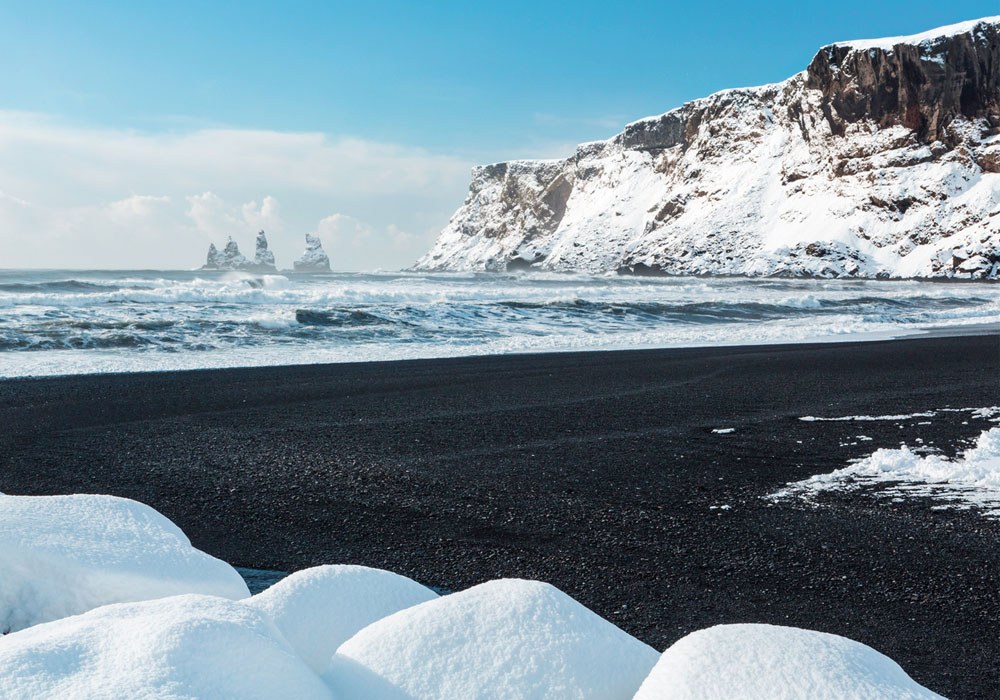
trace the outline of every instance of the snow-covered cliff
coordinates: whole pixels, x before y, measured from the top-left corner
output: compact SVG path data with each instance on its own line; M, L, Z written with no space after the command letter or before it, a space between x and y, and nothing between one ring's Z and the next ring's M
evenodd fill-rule
M1000 278L1000 16L956 25L910 37L840 43L821 48L806 70L778 84L719 92L661 115L634 122L608 141L583 144L566 160L507 162L475 168L468 197L416 268L450 270L526 268L635 273Z

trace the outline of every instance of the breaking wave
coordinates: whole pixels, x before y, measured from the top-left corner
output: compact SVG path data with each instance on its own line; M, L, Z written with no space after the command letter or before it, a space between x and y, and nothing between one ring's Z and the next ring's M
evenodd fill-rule
M914 282L587 277L570 275L397 274L267 275L191 272L0 272L0 376L150 369L391 359L517 352L790 342L861 337L894 337L932 328L995 323L1000 316L1000 285Z

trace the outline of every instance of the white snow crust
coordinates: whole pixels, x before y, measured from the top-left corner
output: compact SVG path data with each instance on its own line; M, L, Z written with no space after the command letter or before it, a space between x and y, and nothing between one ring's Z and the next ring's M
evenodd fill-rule
M938 697L914 683L895 663L864 645L833 635L762 625L728 625L693 633L661 655L547 583L500 579L443 597L400 575L359 566L323 566L298 572L251 599L232 568L192 548L178 528L146 505L108 496L29 497L0 495L0 602L12 631L0 636L0 697L6 700L288 698L299 700L521 700L648 700L663 698L897 698L901 700ZM979 448L988 460L1000 456L1000 428ZM101 605L101 599L157 598ZM187 588L212 593L171 595Z
M187 537L172 522L148 506L126 499L102 495L43 496L0 496L0 632L14 631L109 604L156 598L185 593L200 593L236 599L250 596L244 581L231 566L192 547Z
M779 498L790 496L809 498L819 493L836 490L855 490L863 486L885 485L889 494L927 496L943 499L954 507L976 507L982 509L987 516L1000 517L1000 428L993 428L980 434L974 447L963 452L954 460L935 454L920 455L904 445L898 449L881 449L851 465L828 474L817 475L793 484L774 495Z
M856 415L832 417L802 416L798 420L806 422L856 422L893 421L903 421L915 418L927 418L934 417L941 413L952 413L969 412L973 418L987 419L991 420L996 416L1000 415L1000 407L962 408L954 408L950 407L906 414L864 415Z
M186 595L136 603L109 605L78 616L36 626L0 639L0 697L9 700L117 700L127 698L190 699L229 698L244 700L286 698L301 700L334 700L325 684L292 649L267 615L241 603L210 596Z
M339 565L314 567L294 573L268 589L246 601L247 605L268 614L303 659L319 674L325 670L338 647L361 629L378 620L406 608L437 598L433 591L407 578L391 572L359 566Z
M636 695L634 700L818 700L913 700L941 697L918 685L892 660L867 646L839 636L794 628L757 624L736 624L716 626L690 634L678 641L665 652Z
M934 42L941 39L974 31L980 24L1000 24L1000 16L992 16L949 25L912 35L904 36L888 37L877 39L853 40L836 42L832 45L848 46L854 49L863 50L875 48L888 50L898 45L917 45Z
M552 586L540 582L508 579L493 581L399 612L364 629L339 648L327 677L339 697L372 700L426 700L491 698L572 700L578 698L617 700L629 700L658 658L656 651L607 622Z

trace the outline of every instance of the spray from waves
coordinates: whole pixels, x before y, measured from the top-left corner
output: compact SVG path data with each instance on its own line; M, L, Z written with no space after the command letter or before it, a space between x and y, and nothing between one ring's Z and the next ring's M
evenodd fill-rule
M532 351L788 342L866 334L886 337L914 332L924 327L995 323L1000 316L999 285L817 280L643 279L550 275L537 276L388 274L260 275L241 273L167 272L19 273L0 270L0 377L72 372L403 358Z

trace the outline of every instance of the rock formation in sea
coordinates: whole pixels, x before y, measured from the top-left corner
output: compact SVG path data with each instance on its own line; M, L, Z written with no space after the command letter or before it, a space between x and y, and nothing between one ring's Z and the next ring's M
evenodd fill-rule
M1000 16L960 24L909 37L836 43L820 49L805 70L778 84L723 91L662 114L632 123L612 139L580 145L574 154L562 160L506 162L475 168L468 197L416 268L428 270L497 270L534 269L652 274L1000 278Z
M237 244L230 236L222 251L218 250L214 244L210 244L205 265L200 269L209 270L235 270L255 272L277 272L273 253L269 250L265 233L262 229L257 235L256 242L255 259L251 261L241 254Z
M295 272L330 272L330 267L329 257L323 249L321 241L318 237L310 234L306 234L306 249L300 258L293 263Z
M265 233L262 229L257 233L254 266L254 271L267 272L277 272L274 255L268 248L268 244Z
M206 262L201 269L219 269L219 253L214 243L211 242L208 250Z
M240 253L237 243L229 236L225 247L221 251L217 250L214 244L210 244L206 262L202 269L233 270L245 270L252 266L249 260Z

